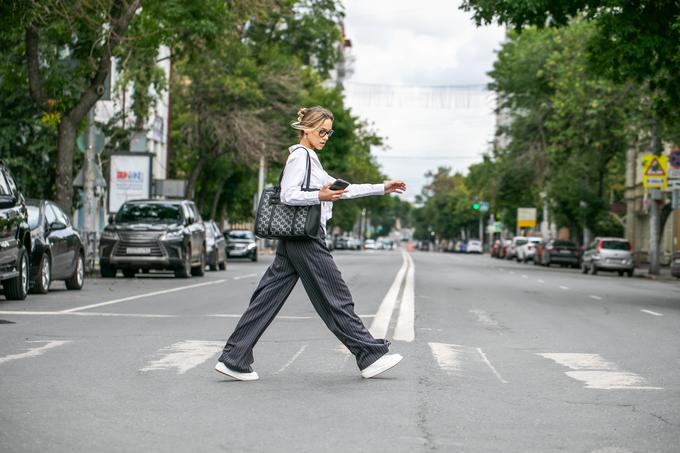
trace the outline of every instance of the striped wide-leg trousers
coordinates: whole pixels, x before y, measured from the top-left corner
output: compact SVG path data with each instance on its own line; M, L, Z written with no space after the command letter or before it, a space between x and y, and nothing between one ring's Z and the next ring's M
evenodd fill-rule
M374 339L354 310L354 304L349 290L323 240L322 238L303 240L283 240L279 241L275 259L265 273L252 296L249 305L226 344L220 359L228 368L241 372L250 372L254 360L253 349L260 337L276 317L300 277L307 294L316 311L330 330L349 350L355 357L359 369L364 369L388 352L389 341L382 339Z

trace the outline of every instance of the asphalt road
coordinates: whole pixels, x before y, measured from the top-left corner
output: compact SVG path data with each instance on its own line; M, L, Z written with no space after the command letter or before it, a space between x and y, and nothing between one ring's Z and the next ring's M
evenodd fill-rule
M88 279L82 292L67 291L59 282L48 296L32 295L24 302L0 301L0 452L22 452L317 451L607 452L680 452L680 284L611 275L584 276L573 270L543 268L477 256L414 252L409 255L398 251L335 252L335 258L354 295L357 312L377 336L385 332L405 361L379 379L363 380L353 359L317 317L300 284L254 351L259 382L233 382L212 371L216 358L271 258L263 256L259 263L230 261L226 270L186 281L165 275L140 275L134 279Z

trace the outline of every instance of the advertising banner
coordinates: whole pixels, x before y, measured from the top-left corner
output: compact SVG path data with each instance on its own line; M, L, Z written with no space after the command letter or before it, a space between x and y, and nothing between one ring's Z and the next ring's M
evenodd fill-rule
M151 192L151 163L152 155L147 153L121 153L111 155L110 168L109 191L109 204L108 209L110 213L116 213L122 204L127 200L142 199L150 198Z
M517 226L520 228L524 228L528 227L535 228L536 226L536 214L537 212L536 208L518 208L517 213Z

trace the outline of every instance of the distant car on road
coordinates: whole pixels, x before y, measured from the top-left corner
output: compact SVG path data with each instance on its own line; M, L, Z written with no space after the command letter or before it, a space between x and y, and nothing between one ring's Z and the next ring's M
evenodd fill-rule
M537 246L542 243L542 239L539 237L528 237L526 243L521 245L516 248L516 253L517 261L526 262L534 259L535 254Z
M222 233L214 221L210 220L204 222L206 234L207 263L211 271L216 271L217 269L224 270L226 269L226 241Z
M79 233L74 229L68 216L55 204L46 200L27 200L27 205L29 226L31 230L30 275L29 287L32 292L43 294L48 293L51 283L55 280L64 280L67 288L71 290L81 290L84 283L84 248Z
M570 266L575 268L579 268L580 256L578 248L574 242L565 240L553 239L545 243L537 246L534 261L534 265L542 265L550 267L553 264L558 264L562 266Z
M634 261L632 255L632 248L629 242L625 238L605 237L596 237L586 249L583 254L581 265L581 269L584 274L591 272L594 276L599 271L612 271L617 272L621 276L625 274L632 278L634 271Z
M680 278L680 251L678 251L673 253L671 264L671 275L675 277Z
M471 253L475 253L479 254L483 253L483 250L481 241L477 240L469 240L467 244L466 253L471 254Z
M27 220L28 215L23 195L17 188L9 170L0 161L0 282L2 282L4 297L9 300L25 300L29 289L29 255L31 247L31 237L30 230Z
M506 259L516 259L518 262L519 260L517 257L517 249L522 246L528 242L528 238L521 236L515 236L512 240L507 249L505 256Z
M375 240L371 239L366 239L364 243L364 249L369 250L376 250L377 248L377 246Z
M115 277L117 270L121 269L125 278L132 278L139 270L146 271L153 269L169 269L174 271L176 277L185 278L204 275L206 260L206 245L205 228L195 204L189 200L155 200L127 200L119 209L115 216L111 216L100 240L100 272L103 277Z
M227 243L227 256L237 258L248 258L255 263L258 259L256 238L252 230L231 230L225 232L225 235Z

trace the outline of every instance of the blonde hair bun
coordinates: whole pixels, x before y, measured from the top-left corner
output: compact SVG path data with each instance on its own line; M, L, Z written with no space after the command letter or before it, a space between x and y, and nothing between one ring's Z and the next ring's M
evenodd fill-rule
M319 126L326 119L334 120L333 114L328 110L320 106L316 106L312 107L301 107L297 113L297 121L292 123L291 122L291 127L298 130L303 131L313 130Z

